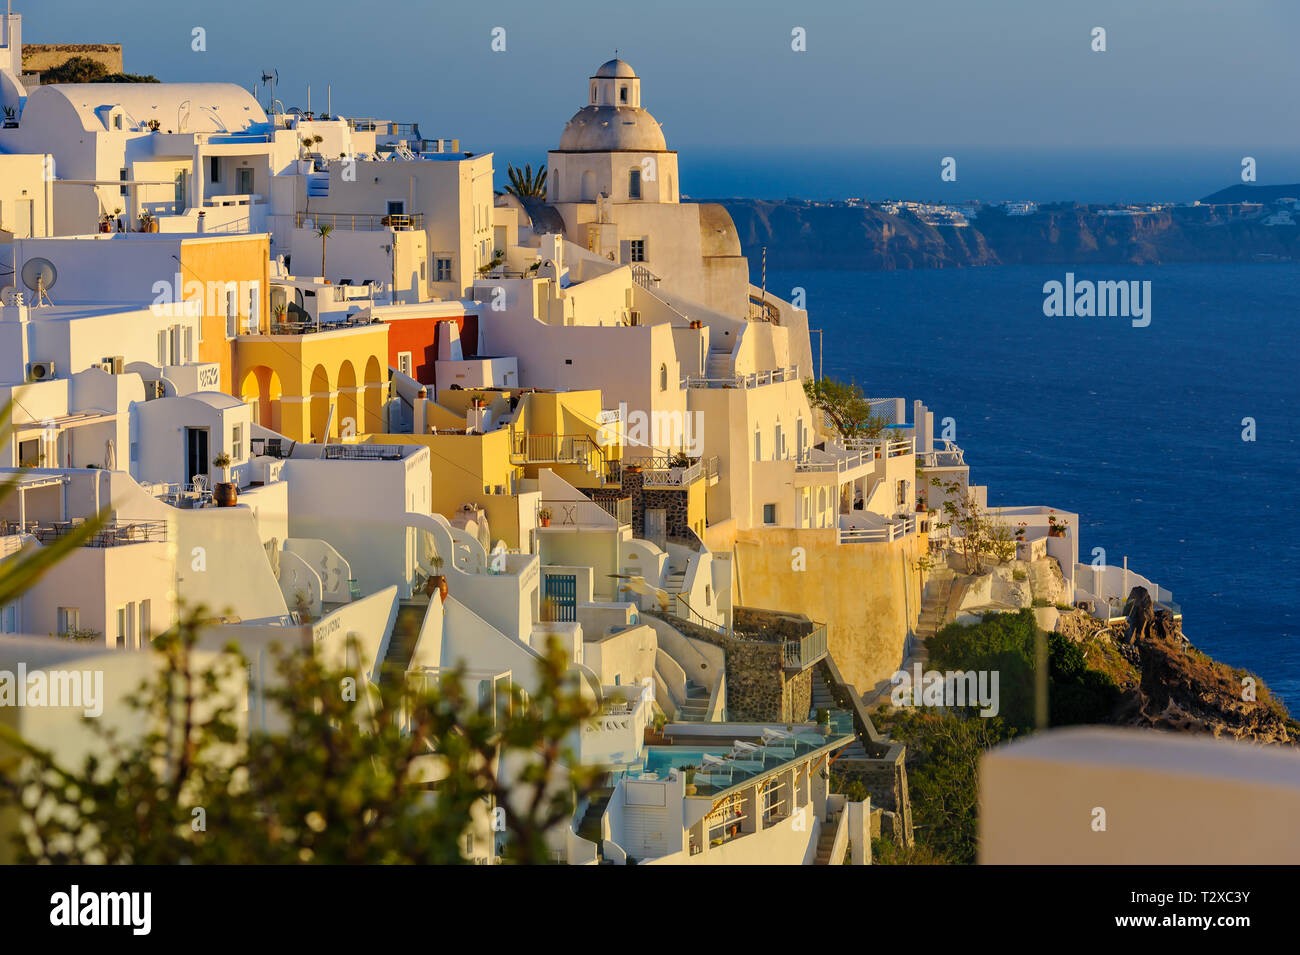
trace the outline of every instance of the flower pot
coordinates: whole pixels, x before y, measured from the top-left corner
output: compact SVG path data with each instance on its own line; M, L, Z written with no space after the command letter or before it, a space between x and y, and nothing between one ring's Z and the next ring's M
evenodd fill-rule
M213 491L213 497L217 506L226 507L234 506L237 502L237 486L232 482L219 482L215 484Z
M827 737L831 734L832 726L828 723L823 724L819 724L819 731L823 737Z
M432 597L435 590L439 593L441 602L445 602L448 595L448 587L445 575L440 574L431 576L426 585L426 595Z
M1064 529L1049 527L1048 534L1049 537L1054 537L1063 538L1065 535Z
M542 527L549 527L550 523L550 517L544 517L539 519Z

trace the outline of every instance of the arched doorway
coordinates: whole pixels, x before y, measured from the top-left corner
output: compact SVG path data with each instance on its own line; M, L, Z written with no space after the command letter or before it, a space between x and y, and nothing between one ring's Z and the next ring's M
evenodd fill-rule
M239 388L239 398L252 407L252 420L261 426L278 432L282 432L281 408L282 386L280 378L274 370L263 364L252 368L244 375Z
M322 444L328 436L327 428L331 429L329 420L330 388L327 372L322 365L316 365L312 375L310 385L310 441Z
M360 413L356 375L352 363L346 360L340 366L337 385L338 399L338 414L337 431L340 436L349 437L362 433L365 429Z
M383 407L387 383L385 369L381 367L378 357L371 356L365 368L364 391L364 431L378 433L383 431Z

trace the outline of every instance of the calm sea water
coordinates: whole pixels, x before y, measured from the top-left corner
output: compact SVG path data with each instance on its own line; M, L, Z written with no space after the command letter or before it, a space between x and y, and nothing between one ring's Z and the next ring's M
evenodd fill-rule
M1183 609L1185 633L1210 656L1257 672L1296 712L1300 707L1299 583L1300 365L1300 266L1287 264L1073 269L1077 279L1152 281L1152 322L1144 329L1118 318L1045 318L1043 283L1064 278L1065 267L1020 267L859 273L827 271L768 272L768 287L787 299L795 286L805 288L811 326L825 329L825 374L856 380L870 395L921 398L939 418L952 417L975 482L989 486L989 505L1047 504L1080 513L1080 553L1085 562L1094 547L1103 547L1112 566L1128 555L1129 567L1169 589ZM1257 441L1242 441L1243 417L1256 420Z

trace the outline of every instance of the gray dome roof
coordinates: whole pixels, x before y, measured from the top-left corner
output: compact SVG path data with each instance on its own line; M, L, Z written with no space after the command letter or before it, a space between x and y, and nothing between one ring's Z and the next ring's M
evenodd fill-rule
M635 78L636 74L631 65L620 59L615 58L606 62L599 67L593 78Z
M577 112L565 127L559 143L559 151L604 152L624 150L639 151L667 151L667 145L659 124L649 112L639 107L587 106Z

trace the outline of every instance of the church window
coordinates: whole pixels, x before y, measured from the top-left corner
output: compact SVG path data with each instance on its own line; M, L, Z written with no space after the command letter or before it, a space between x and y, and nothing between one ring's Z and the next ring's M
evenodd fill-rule
M635 168L629 171L629 199L638 199L642 198L641 182L641 172L639 168Z

